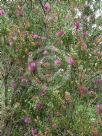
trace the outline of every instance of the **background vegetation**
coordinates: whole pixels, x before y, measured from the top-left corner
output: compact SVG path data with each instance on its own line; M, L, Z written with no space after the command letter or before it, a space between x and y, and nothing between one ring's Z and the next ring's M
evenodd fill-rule
M1 85L0 92L0 127L2 136L102 136L102 25L102 17L101 19L102 11L102 0L26 0L19 0L13 1L2 0L0 3L0 80Z

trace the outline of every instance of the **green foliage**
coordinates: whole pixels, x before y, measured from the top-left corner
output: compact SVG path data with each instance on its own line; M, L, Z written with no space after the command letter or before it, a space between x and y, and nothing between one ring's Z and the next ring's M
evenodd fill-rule
M102 38L101 31L101 19L95 17L95 12L97 11L99 2L86 0L48 1L46 10L46 1L38 0L20 1L20 0L11 2L3 1L1 2L0 15L0 56L0 69L4 86L2 90L0 90L0 94L3 93L5 101L2 101L3 104L6 104L2 113L4 119L3 136L30 136L36 134L32 134L32 129L38 129L37 135L46 136L85 136L102 135L101 125L102 123L101 115L96 107L97 105L102 103L101 95L102 85L102 51L101 42ZM81 11L81 15L76 15ZM95 22L97 27L93 27ZM4 9L5 14L2 13Z

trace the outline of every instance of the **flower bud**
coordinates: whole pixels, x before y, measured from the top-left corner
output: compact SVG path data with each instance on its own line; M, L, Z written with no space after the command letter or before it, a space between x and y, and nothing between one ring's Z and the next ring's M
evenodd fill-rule
M56 59L54 63L55 65L60 66L62 63L60 59Z
M68 64L71 65L75 65L75 61L73 57L69 57L68 60Z
M33 61L34 62L29 63L28 66L28 70L31 72L36 72L37 70L37 63Z
M51 7L49 3L47 1L46 4L44 5L44 9L47 13L48 12L51 10Z

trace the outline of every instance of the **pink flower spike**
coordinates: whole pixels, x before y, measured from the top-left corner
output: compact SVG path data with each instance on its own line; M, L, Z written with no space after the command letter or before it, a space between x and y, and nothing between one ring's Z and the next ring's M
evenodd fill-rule
M27 116L24 118L24 123L26 124L30 124L31 122L31 118Z
M32 128L32 136L34 136L38 135L38 129L34 128Z
M95 83L98 84L102 84L102 79L99 79L95 80Z
M54 65L60 66L62 63L60 59L56 59L54 63L56 64Z
M83 48L86 52L88 48L86 43L85 45L84 43Z
M27 81L26 77L22 76L21 75L19 79L22 86L23 84L25 86L27 84L28 80Z
M48 55L49 54L48 50L44 50L43 55Z
M44 6L44 10L47 12L49 12L51 9L51 7L49 3L47 1Z
M81 26L80 22L78 21L76 22L75 23L75 28L76 30L80 30Z
M100 114L102 114L102 104L97 104L96 106L99 113Z
M5 11L2 9L0 9L0 16L5 16Z
M75 59L74 61L73 57L69 57L68 60L68 64L71 65L75 65Z
M46 40L47 38L43 36L44 37L41 37L42 40Z
M55 34L58 36L62 37L66 34L65 33L64 31L60 31Z
M87 31L83 33L84 38L85 37L88 36L88 32Z
M39 102L36 104L36 109L38 110L42 110L43 109L45 105L43 103Z
M37 70L37 63L36 62L32 62L28 64L28 70L31 72L36 72Z
M15 91L17 87L17 86L16 82L14 82L12 83L12 87Z
M82 96L86 95L88 91L87 87L83 86L80 86L79 90L80 92L81 97Z
M31 36L35 39L37 39L41 37L36 34L34 34Z

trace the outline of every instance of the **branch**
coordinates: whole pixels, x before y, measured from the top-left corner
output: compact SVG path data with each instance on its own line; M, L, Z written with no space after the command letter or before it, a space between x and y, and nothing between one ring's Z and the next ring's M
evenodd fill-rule
M44 7L42 1L43 0L39 0L41 6L43 10L45 17L46 15L46 11L45 13Z

